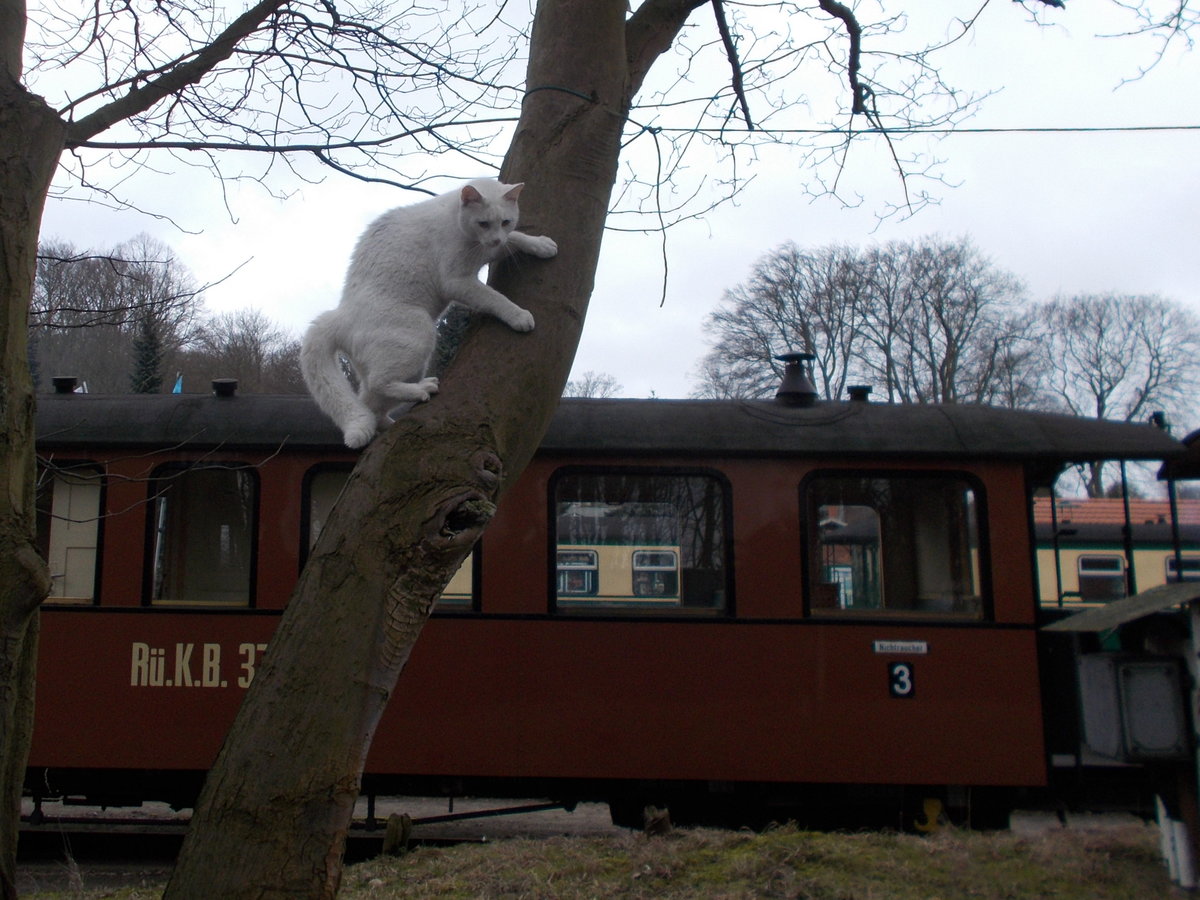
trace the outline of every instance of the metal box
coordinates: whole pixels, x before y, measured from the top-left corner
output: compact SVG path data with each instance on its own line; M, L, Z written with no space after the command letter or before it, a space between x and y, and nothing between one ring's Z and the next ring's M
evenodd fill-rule
M1084 744L1094 753L1119 762L1132 763L1189 759L1190 743L1180 660L1172 657L1136 656L1117 652L1080 655L1078 668Z

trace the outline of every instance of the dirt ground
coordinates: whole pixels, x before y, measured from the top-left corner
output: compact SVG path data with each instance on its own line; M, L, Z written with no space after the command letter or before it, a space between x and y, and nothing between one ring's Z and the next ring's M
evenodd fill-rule
M170 875L174 851L190 811L174 812L164 804L147 804L143 807L103 811L45 803L43 810L47 821L35 829L37 853L25 850L18 864L18 890L23 897L41 892L111 889L161 883ZM413 838L488 841L511 837L598 836L622 831L611 824L606 804L580 804L572 813L561 809L482 818L421 824L422 819L543 802L460 798L379 798L375 809L376 831L355 827L354 835L372 835L369 840L361 840L352 852L367 856L376 854L381 846L388 816L407 813L414 821ZM117 817L124 821L118 828L129 836L116 844L94 840L84 826L60 824L54 820L95 818L100 816ZM368 812L367 800L360 799L356 808L355 824L366 825ZM33 812L27 801L22 815Z
M113 889L163 883L170 874L171 862L189 812L175 812L161 804L148 804L140 808L100 812L48 803L43 810L48 822L35 829L39 851L18 861L18 889L23 897L43 892ZM421 820L474 811L538 804L542 801L392 797L379 799L374 810L378 828L356 851L364 856L374 855L381 846L387 818L393 814L408 814L414 821L413 838L490 841L513 837L598 836L623 833L610 820L606 804L580 804L573 812L560 809L454 821L430 822L422 824ZM118 816L127 823L120 827L133 835L118 844L91 841L86 831L69 831L72 827L54 822L62 818L86 818L90 815ZM1052 813L1016 813L1012 820L1012 831L1027 834L1064 827ZM1125 815L1100 816L1089 815L1070 817L1066 827L1089 828L1128 824L1133 818ZM368 816L367 800L361 798L356 809L356 823L364 825ZM33 810L27 803L25 815ZM368 833L356 827L356 834Z

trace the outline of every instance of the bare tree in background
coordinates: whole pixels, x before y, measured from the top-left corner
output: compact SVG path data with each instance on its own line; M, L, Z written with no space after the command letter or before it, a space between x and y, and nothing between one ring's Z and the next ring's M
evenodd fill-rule
M746 282L727 291L722 300L703 325L714 345L701 364L701 395L713 397L760 397L774 395L783 374L783 365L775 357L788 352L810 352L816 356L814 368L817 389L827 399L839 398L849 378L862 340L863 315L862 272L857 252L847 247L833 246L806 253L790 241L758 260Z
M306 389L298 367L299 339L275 323L258 309L244 309L212 316L202 323L194 340L186 353L180 354L174 367L185 376L184 387L193 384L192 390L206 390L213 378L237 378L240 390L261 393L304 393Z
M1032 319L1038 329L1036 364L1045 375L1045 390L1053 407L1077 415L1134 422L1146 420L1153 411L1164 411L1174 417L1190 411L1200 383L1200 317L1178 303L1156 296L1105 294L1054 299L1034 307ZM1104 469L1093 463L1084 478L1089 497L1105 496Z
M893 335L893 349L886 352L878 345L873 370L884 377L889 399L922 403L986 403L997 393L992 381L996 355L1015 340L1008 329L1023 298L1023 286L1013 275L998 269L965 238L954 241L926 238L911 245L891 244L888 248L903 261L901 291L904 298L904 313L898 317L899 328ZM900 364L880 364L885 355L894 360L894 351L899 350Z
M576 379L568 380L563 391L563 397L592 398L610 398L619 396L624 387L610 373L599 373L589 370Z
M52 375L75 375L90 392L112 393L169 391L182 377L184 389L207 392L212 378L236 377L244 390L268 393L297 393L305 390L298 366L299 340L256 310L248 309L204 317L204 289L168 246L143 234L109 250L81 251L66 243L50 242L40 249L29 333L38 371L35 381L45 391Z
M31 363L36 371L35 388L49 389L49 378L60 375L90 376L97 391L122 391L127 390L131 347L126 331L128 311L110 309L117 304L117 272L107 259L94 257L66 243L57 242L44 244L38 262L29 321Z
M756 397L773 395L782 376L774 356L792 350L814 351L817 387L828 400L838 397L848 380L866 379L889 402L956 402L1054 410L1087 417L1139 422L1158 409L1177 419L1185 414L1200 385L1200 318L1179 304L1156 296L1086 295L1031 304L1023 299L1021 285L1013 276L998 270L966 240L947 242L931 238L914 243L895 242L861 251L839 245L807 253L788 243L759 260L746 282L730 290L705 324L713 345L701 364L701 396ZM1105 496L1105 469L1092 463L1082 475L1089 496Z
M131 378L138 367L137 344L153 343L157 363L148 371L142 358L142 379L155 375L160 383L165 379L164 363L194 339L202 306L204 289L168 246L144 234L109 249L82 251L64 242L48 242L40 248L29 323L31 344L35 345L41 390L49 390L49 376L74 375L87 384L89 391L122 393L131 390Z
M1049 407L1044 384L1044 373L1038 364L1038 341L1036 324L1022 306L1012 313L993 330L984 334L978 365L975 369L975 384L970 389L982 403L1016 409L1043 409Z
M776 391L783 368L774 357L790 351L812 352L817 390L829 400L843 396L847 384L862 381L874 384L884 400L907 402L991 402L1014 395L1023 376L1015 367L1022 365L1021 321L1014 313L1022 296L1019 282L994 267L966 240L949 242L931 238L915 243L895 242L862 250L840 245L805 252L789 242L758 261L747 281L729 291L704 325L714 345L701 364L701 395L767 397Z

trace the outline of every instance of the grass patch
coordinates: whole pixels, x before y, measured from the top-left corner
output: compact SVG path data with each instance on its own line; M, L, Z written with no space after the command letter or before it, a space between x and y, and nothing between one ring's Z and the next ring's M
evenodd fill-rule
M370 861L347 869L342 898L599 898L810 898L814 900L929 900L933 898L1015 898L1052 897L1070 900L1169 898L1172 890L1159 855L1155 828L1131 826L1100 831L1056 830L1035 837L949 832L929 838L880 833L828 834L781 828L761 834L684 829L656 839L638 835L589 839L512 840L444 849L421 848L403 857Z
M807 900L934 900L1038 898L1065 900L1160 900L1175 896L1159 853L1156 828L1132 825L1118 828L1050 830L1035 836L947 831L927 838L889 833L815 833L784 827L760 833L681 829L657 838L634 833L594 838L515 839L442 848L419 848L401 857L382 858L346 867L340 897L347 900L406 898L466 898L583 900L587 898L687 898L691 900L747 900L761 898L803 898ZM80 886L63 893L26 893L24 899L149 900L160 897L164 883L122 888L88 889L86 872Z

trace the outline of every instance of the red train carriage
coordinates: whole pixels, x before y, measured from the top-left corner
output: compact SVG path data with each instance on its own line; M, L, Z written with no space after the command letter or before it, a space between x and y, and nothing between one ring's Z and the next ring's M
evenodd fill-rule
M858 800L904 800L934 795L976 810L1002 808L1012 790L1042 790L1048 779L1030 496L1069 462L1099 458L1163 460L1182 448L1160 429L986 408L836 403L800 409L768 402L565 400L535 460L513 487L477 550L421 636L371 748L364 790L607 799L622 820L649 801L671 804L678 817L762 802L805 802L808 810L846 811ZM104 396L67 394L39 398L44 547L57 585L42 617L37 716L28 783L31 793L113 803L155 798L189 806L292 590L305 554L354 458L308 398L299 396Z

